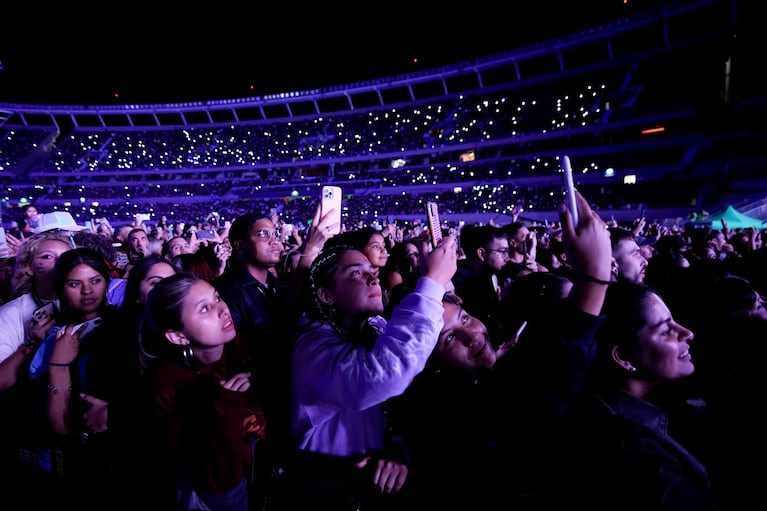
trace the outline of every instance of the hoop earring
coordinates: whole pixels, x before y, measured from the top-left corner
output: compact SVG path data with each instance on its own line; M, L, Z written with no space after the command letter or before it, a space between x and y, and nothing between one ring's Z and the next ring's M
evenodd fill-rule
M194 359L193 348L189 345L184 345L181 349L182 360L187 367L191 367Z

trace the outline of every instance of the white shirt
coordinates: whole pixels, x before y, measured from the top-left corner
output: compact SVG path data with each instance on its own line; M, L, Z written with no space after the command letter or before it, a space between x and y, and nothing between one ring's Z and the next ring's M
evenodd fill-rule
M25 340L34 312L39 306L33 297L31 293L26 293L0 306L0 363L14 353ZM42 304L54 302L58 311L59 305L58 300L41 300Z

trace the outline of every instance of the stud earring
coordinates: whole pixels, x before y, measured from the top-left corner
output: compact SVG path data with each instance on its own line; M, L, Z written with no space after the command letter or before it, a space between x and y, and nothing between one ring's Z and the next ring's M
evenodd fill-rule
M636 367L630 365L629 367L628 365L628 368L629 372L633 373L637 371Z

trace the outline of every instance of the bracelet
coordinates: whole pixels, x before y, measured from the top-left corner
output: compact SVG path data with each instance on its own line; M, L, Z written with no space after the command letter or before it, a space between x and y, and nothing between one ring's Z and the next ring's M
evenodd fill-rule
M310 253L304 254L305 253L298 252L298 257L313 257L319 254L322 250L322 248L314 250Z
M63 385L47 385L48 389L52 392L53 395L57 395L63 392L70 392L72 389L72 385L70 382L69 384Z
M25 341L24 343L20 345L18 349L26 356L33 354L38 347L39 346L29 341Z
M590 275L583 273L573 273L573 277L597 284L606 286L611 284L611 281L598 279Z
M49 366L60 367L69 367L73 364L71 363L59 363L49 362L48 364Z

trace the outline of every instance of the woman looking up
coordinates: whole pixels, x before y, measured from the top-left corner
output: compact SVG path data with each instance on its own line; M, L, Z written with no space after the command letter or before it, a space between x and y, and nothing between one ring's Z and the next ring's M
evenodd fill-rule
M407 457L402 444L388 432L383 404L390 398L402 393L423 368L436 342L443 323L441 300L456 269L457 247L455 236L449 236L433 251L423 255L425 269L415 288L393 311L388 323L381 315L384 310L378 270L363 252L349 246L337 245L325 249L313 262L309 276L311 297L315 305L300 321L292 359L291 392L291 426L296 449L294 458L285 469L287 484L288 509L336 509L342 505L386 504L386 496L401 489L407 477Z

